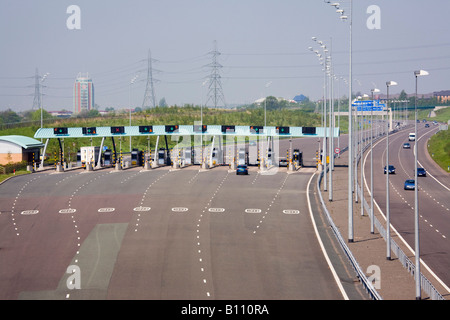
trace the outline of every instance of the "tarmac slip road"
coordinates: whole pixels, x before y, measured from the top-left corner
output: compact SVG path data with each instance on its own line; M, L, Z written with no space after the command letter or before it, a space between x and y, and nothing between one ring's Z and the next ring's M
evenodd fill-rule
M418 156L419 166L423 165L427 171L427 177L418 177L419 185L419 214L420 236L420 248L421 258L426 264L446 286L450 287L450 273L448 267L450 263L449 244L450 236L449 232L450 228L450 211L448 175L431 160L426 150L426 141L437 129L433 127L427 128L420 124L418 132L418 144L419 152ZM397 173L389 176L390 192L390 215L391 223L397 231L406 241L411 249L414 250L414 241L415 237L414 226L414 190L404 190L404 183L406 179L414 179L414 143L411 143L411 149L403 149L403 143L408 142L408 134L412 129L393 134L390 139L390 164L394 165ZM382 211L386 212L386 175L382 174L386 159L386 142L383 140L374 147L374 174L374 197ZM367 160L365 171L366 179L370 179L370 160Z
M40 173L13 178L0 185L0 269L1 299L154 299L158 300L239 299L249 300L260 299L343 299L342 295L321 250L312 226L306 199L306 186L312 173L288 174L284 168L274 175L263 175L251 166L249 176L238 176L226 166L203 171L194 166L178 170L163 168L145 171L138 168L116 172L108 169L92 172L76 171L61 173Z

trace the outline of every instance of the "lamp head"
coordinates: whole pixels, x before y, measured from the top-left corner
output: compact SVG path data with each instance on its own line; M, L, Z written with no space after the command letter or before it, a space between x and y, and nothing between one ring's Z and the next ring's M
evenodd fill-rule
M386 84L389 88L389 86L393 86L397 85L397 82L393 81L389 81L387 82L386 83Z
M419 71L415 71L414 73L416 77L421 76L426 76L430 74L426 71L424 70L417 70Z

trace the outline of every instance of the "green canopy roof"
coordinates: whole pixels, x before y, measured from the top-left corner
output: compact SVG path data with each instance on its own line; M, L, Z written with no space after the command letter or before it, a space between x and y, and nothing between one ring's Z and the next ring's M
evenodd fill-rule
M40 148L44 146L44 144L39 141L34 139L30 137L24 136L14 135L11 135L7 136L0 136L0 141L6 141L20 146L24 149Z

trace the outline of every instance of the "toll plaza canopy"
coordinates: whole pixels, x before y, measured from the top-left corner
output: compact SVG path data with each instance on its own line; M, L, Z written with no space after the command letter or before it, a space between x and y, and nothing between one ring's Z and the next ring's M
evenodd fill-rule
M41 128L37 130L34 136L35 139L68 138L103 137L125 137L134 136L153 135L157 136L162 135L209 135L216 136L220 135L229 136L256 136L260 135L274 137L325 137L325 132L329 138L331 129L330 128L318 127L293 127L271 126L244 126L222 125L143 125L141 126L122 126L100 127L77 127L71 128L65 127L45 128ZM338 137L340 134L339 128L334 128L332 137Z

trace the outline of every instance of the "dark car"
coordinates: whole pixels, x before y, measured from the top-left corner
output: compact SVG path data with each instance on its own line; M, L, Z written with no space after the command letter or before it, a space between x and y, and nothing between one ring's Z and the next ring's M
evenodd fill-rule
M411 148L410 143L404 143L403 145L403 149L410 149Z
M395 167L393 165L389 165L389 174L395 174ZM384 174L386 174L386 165L384 168Z
M238 165L236 170L236 174L239 175L241 174L248 175L248 170L247 165Z
M423 168L417 168L417 175L420 176L426 177L426 170Z
M415 180L409 179L405 181L404 186L404 190L414 190L415 188Z
M429 128L430 127L428 123L426 123L425 126L425 128Z
M282 158L280 159L279 160L279 167L287 167L288 163L287 159L286 158Z

